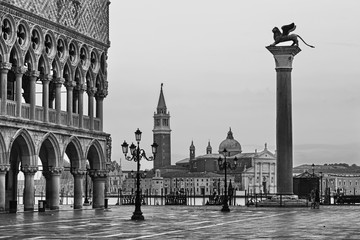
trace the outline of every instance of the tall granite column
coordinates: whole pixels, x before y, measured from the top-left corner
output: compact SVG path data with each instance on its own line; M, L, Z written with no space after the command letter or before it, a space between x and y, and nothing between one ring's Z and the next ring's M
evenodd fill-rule
M276 104L277 108L276 113L276 137L277 159L277 194L293 195L293 178L292 174L293 166L293 149L292 126L292 107L291 84L291 79L292 63L295 55L299 53L302 50L297 46L268 46L267 48L273 55L275 59L277 82Z

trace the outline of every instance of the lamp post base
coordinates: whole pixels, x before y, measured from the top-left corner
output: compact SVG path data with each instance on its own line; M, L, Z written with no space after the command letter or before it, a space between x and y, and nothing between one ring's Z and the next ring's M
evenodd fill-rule
M144 216L143 216L141 211L135 211L132 216L131 219L132 220L144 220Z
M224 204L221 210L223 212L230 212L230 209L228 205L226 204L225 206Z

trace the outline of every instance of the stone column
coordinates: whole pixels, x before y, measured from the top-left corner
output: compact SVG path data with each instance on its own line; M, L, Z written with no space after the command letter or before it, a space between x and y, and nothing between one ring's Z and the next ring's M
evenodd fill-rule
M39 76L40 76L40 72L38 71L31 71L30 76L30 120L37 120L35 119L36 99L36 82Z
M59 208L60 196L59 198L60 190L60 176L63 170L63 168L59 167L49 167L50 177L51 180L50 183L49 195L50 193L49 200L49 208L52 210L58 210Z
M51 173L49 171L45 171L45 169L42 173L42 174L44 177L46 182L45 187L45 196L46 204L46 208L49 208L50 204L50 199L51 183Z
M87 170L75 169L71 171L73 172L72 173L74 178L74 209L82 209L83 201L83 197L82 199L83 193L83 176L85 175L86 171Z
M107 173L109 173L105 170L90 170L90 176L92 177L93 187L93 208L104 208L104 204L105 194L104 192L105 188L105 183L107 179Z
M12 64L10 63L5 62L1 62L0 64L1 76L1 115L7 115L7 76L8 72L11 68Z
M0 212L5 211L6 207L6 197L5 180L5 176L7 172L10 168L10 165L0 165Z
M102 131L103 131L103 101L106 96L106 93L103 89L102 91L98 91L96 94L96 117L100 119L100 126L99 130Z
M89 88L87 89L88 97L88 113L90 121L90 129L91 131L94 130L94 96L96 92L96 88L92 87L94 88Z
M72 81L68 81L64 83L66 84L65 85L67 90L67 124L68 126L72 126L73 124L73 120L72 116L73 110L73 90L76 83Z
M14 70L14 71L16 78L16 117L21 117L22 97L22 79L24 72L25 74L26 69L23 67L16 67Z
M87 88L83 84L78 86L78 106L79 122L79 128L83 128L83 103L84 105L83 100L84 92L86 89Z
M277 194L284 194L293 195L293 178L292 173L293 165L292 120L292 108L291 85L291 79L292 63L295 55L299 53L302 50L297 46L268 46L267 48L273 55L275 59L277 78L277 88L276 103L277 107L276 114L276 134L277 156Z
M24 204L24 211L33 211L34 209L35 200L34 195L35 190L34 183L34 176L38 169L37 167L33 166L25 166L21 168L21 170L24 174L25 178L24 189L24 194L23 198Z
M43 119L44 122L49 122L49 84L52 77L51 75L46 75L41 79L43 86L42 97L43 114L44 114Z
M56 112L56 124L61 124L61 88L64 82L65 82L63 78L56 78L55 82L56 92L55 106Z

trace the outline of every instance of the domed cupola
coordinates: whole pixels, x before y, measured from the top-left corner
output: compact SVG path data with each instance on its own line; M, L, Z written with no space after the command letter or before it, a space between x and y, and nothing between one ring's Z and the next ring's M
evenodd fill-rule
M233 134L230 127L230 129L228 133L227 138L220 143L219 148L219 153L221 153L226 149L230 156L232 156L242 152L240 143L238 141L234 139Z

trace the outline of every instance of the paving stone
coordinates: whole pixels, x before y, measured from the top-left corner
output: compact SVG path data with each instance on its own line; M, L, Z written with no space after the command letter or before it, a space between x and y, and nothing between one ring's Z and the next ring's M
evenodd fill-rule
M146 221L130 221L135 206L112 206L107 210L94 210L90 209L80 210L72 210L68 207L62 207L62 211L30 212L22 212L15 214L0 214L0 238L72 239L97 239L101 238L116 239L360 239L360 222L357 218L360 214L360 207L356 205L348 206L323 206L319 209L301 208L262 208L233 206L228 214L220 211L221 206L141 206Z

